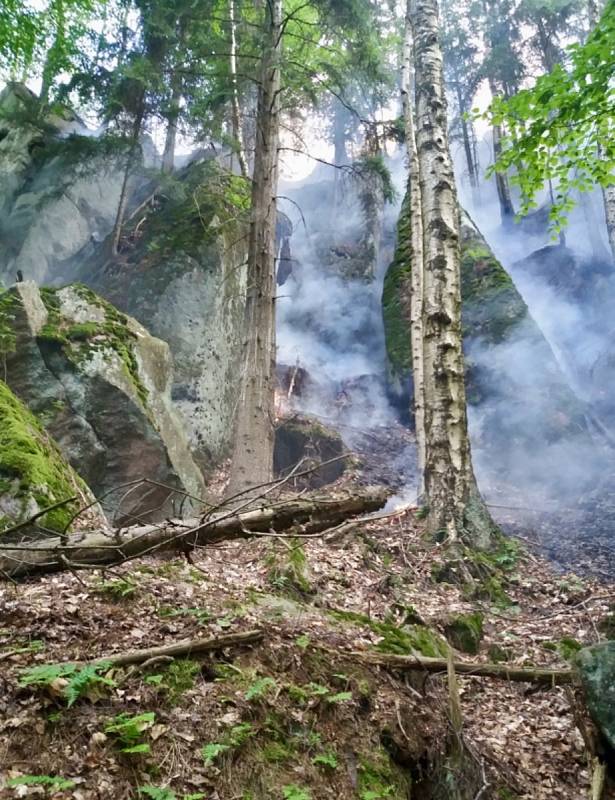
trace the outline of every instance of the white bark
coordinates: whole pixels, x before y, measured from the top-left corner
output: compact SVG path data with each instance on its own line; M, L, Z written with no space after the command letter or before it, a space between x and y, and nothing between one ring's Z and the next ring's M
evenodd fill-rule
M408 0L405 28L403 52L401 87L408 166L408 183L410 222L411 280L410 291L410 322L415 430L416 434L419 476L423 475L425 460L424 389L423 362L422 348L423 344L422 314L423 306L423 238L418 157L414 125L413 101L412 30L410 22L411 4L412 0ZM421 476L421 484L418 488L420 496L423 492L423 484Z
M461 320L459 214L453 168L448 141L446 108L439 31L437 0L414 0L411 16L414 44L416 120L416 140L418 160L423 239L423 304L422 313L423 341L425 452L424 482L431 530L445 532L451 542L463 536L479 547L488 547L494 526L478 492L472 466L467 423Z
M610 185L602 188L604 204L606 226L607 230L610 248L613 260L615 261L615 184Z
M275 357L275 237L277 210L278 153L280 101L280 63L282 47L282 0L273 0L267 6L268 40L263 58L257 109L256 142L251 204L251 216L248 253L248 282L244 328L245 335L242 386L238 404L229 491L236 492L271 480L273 469Z

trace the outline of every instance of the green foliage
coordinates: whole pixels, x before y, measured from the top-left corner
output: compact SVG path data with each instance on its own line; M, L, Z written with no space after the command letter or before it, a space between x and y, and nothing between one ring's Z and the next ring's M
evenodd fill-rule
M115 686L115 681L100 674L108 670L111 666L109 662L103 661L81 667L75 664L45 664L28 669L22 672L18 682L23 686L32 686L53 688L59 681L61 689L60 693L66 700L69 708L80 698L89 694L95 686L102 685L111 687Z
M227 731L222 739L218 742L209 743L203 747L201 753L206 765L211 765L222 755L228 752L239 748L257 733L250 723L241 723L234 726Z
M311 800L311 794L308 789L299 786L294 784L290 784L282 787L282 795L285 800Z
M129 577L122 577L105 581L101 581L95 586L95 591L100 594L106 595L117 601L136 595L139 589L139 584Z
M293 538L289 540L288 546L273 545L267 557L266 562L268 569L268 579L274 588L294 595L303 595L311 592L311 587L307 572L307 560L302 540Z
M30 786L41 786L56 791L68 790L74 788L77 784L72 780L56 776L42 775L24 775L7 780L7 787Z
M158 787L151 785L137 787L140 794L153 800L200 800L206 796L201 793L192 793L187 795L183 795L179 799L176 793L167 787Z
M156 714L152 712L147 712L132 716L124 713L118 714L105 725L105 733L113 736L118 744L121 752L129 754L141 754L150 752L150 745L143 741L143 734L154 725Z
M320 753L313 757L312 762L313 764L318 765L332 769L336 769L338 765L337 757L334 752L330 751L326 751L328 752Z
M267 695L270 691L276 687L276 681L272 678L267 676L256 680L248 689L245 694L245 699L251 701L260 699Z
M557 64L551 72L538 78L533 88L519 92L508 100L496 98L484 116L491 124L505 126L508 131L501 153L493 168L504 173L514 168L511 180L520 188L522 200L520 214L526 214L537 205L536 196L548 180L556 182L554 203L549 211L553 233L559 232L565 224L568 213L574 205L573 191L588 192L597 184L604 187L615 182L615 139L612 122L615 111L615 86L612 80L615 45L615 0L608 0L600 21L584 45L575 44L568 48L570 68Z
M385 163L384 158L381 153L364 155L358 158L353 165L353 170L361 180L376 181L381 189L385 202L392 203L396 200L397 194L391 174Z

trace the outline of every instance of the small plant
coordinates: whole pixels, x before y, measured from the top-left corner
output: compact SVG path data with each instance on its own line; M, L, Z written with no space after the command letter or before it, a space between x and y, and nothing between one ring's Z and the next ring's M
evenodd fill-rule
M11 779L7 783L7 787L30 786L39 786L58 791L72 789L76 785L74 781L57 776L39 775L24 775Z
M284 800L311 800L311 796L310 791L294 784L282 786L282 792Z
M276 683L274 679L270 677L262 677L264 678L257 679L247 690L245 694L245 699L249 701L261 699L263 697L272 689L276 687Z
M320 765L332 769L336 769L338 765L337 757L332 751L328 751L323 753L318 754L312 759L312 763L316 765Z
M133 716L125 714L120 714L114 717L105 727L105 733L113 735L120 746L120 751L127 754L146 753L150 752L150 745L142 741L144 732L151 728L155 721L155 712L147 712L142 714Z
M205 797L202 793L195 793L184 795L179 799L176 793L167 787L158 787L150 785L146 785L138 787L138 793L153 800L200 800Z
M119 601L133 596L139 592L139 584L132 579L123 577L106 581L102 581L97 584L95 588L96 593L108 596L115 601Z
M36 686L50 689L55 694L60 694L67 702L69 708L81 697L88 696L96 685L115 686L115 681L100 674L110 668L110 662L99 662L81 667L76 664L46 664L31 668L22 672L19 682L20 686Z
M309 646L310 642L310 638L308 634L303 634L296 638L295 643L297 646L304 650Z
M201 753L206 765L211 765L217 760L219 756L229 751L240 747L250 738L256 734L251 723L240 723L229 730L220 742L215 742L205 745L202 749Z
M199 624L205 624L211 621L212 615L205 609L187 607L175 609L171 607L163 606L158 611L159 615L164 618L171 618L179 616L189 616L195 618Z
M312 590L307 573L307 560L303 544L300 539L291 539L288 546L282 550L278 548L272 549L267 559L268 571L268 579L273 588L291 593L304 595Z

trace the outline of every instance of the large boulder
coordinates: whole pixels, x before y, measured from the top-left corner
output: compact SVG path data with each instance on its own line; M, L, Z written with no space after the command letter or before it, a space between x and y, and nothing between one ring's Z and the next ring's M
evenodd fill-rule
M72 519L78 509L92 501L88 488L63 457L55 443L37 419L11 391L4 382L0 380L0 539L11 535L16 538L32 532L34 526L26 526L27 522L46 509L51 509L37 519L37 524L50 531L61 532L69 528Z
M172 501L185 497L172 490L184 491L195 499L204 495L203 477L192 458L182 423L170 397L172 362L167 344L151 336L141 324L121 313L81 284L57 289L40 289L32 282L23 282L6 291L0 303L3 327L10 323L14 338L5 351L7 384L41 420L67 459L99 498L124 485L120 495L111 493L103 505L120 521L162 518L175 511ZM144 477L156 483L136 487L127 485Z
M98 270L95 261L84 262L79 277L120 309L145 324L150 332L168 343L174 360L173 399L183 418L192 449L201 468L206 471L216 466L229 452L241 372L242 336L246 286L246 219L249 197L246 182L226 171L212 157L189 165L175 177L172 191L127 226L121 258Z
M585 648L578 653L577 660L577 665L586 697L588 709L594 721L611 748L615 751L615 641L609 641L591 647Z

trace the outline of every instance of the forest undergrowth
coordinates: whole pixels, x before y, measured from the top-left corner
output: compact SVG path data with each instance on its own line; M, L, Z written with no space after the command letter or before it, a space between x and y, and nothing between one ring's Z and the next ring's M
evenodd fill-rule
M427 541L417 512L411 509L339 533L305 541L266 537L204 548L192 554L192 563L180 557L148 557L113 570L61 574L3 587L0 598L0 797L197 799L222 800L361 798L453 797L437 787L464 783L463 773L473 773L474 795L510 800L575 799L588 794L588 771L582 738L574 722L574 692L568 687L545 687L479 678L458 678L462 716L460 763L451 757L451 720L445 676L389 671L360 659L363 652L446 654L449 641L457 659L565 668L579 647L613 635L615 588L570 575L555 574L547 563L513 544L502 548L493 576L468 591L446 581L444 550ZM61 664L159 645L256 629L263 633L261 641L200 656L150 659L141 665L60 668Z

